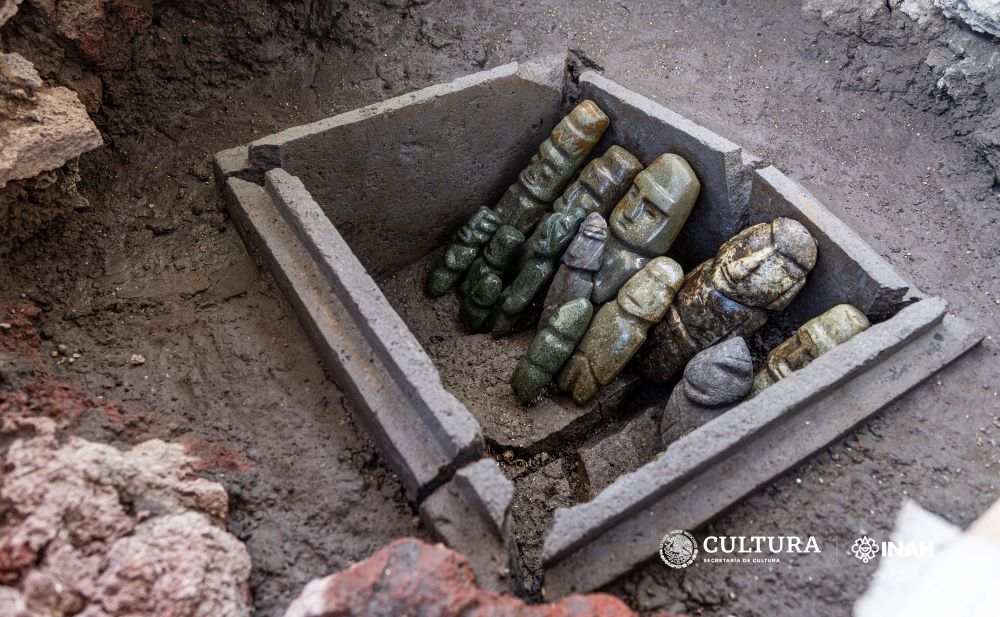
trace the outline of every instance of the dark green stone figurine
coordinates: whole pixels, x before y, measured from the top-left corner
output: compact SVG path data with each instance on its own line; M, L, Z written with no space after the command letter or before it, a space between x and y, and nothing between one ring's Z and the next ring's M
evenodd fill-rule
M483 255L475 260L461 284L462 301L459 314L460 319L470 332L483 331L503 291L503 273L514 259L524 241L523 233L510 226L504 224L496 232L484 251Z
M522 403L527 404L536 398L545 386L549 384L571 355L586 331L593 315L593 307L587 298L576 298L561 306L549 320L547 326L538 333L517 366L511 379L512 388Z
M425 286L427 295L437 298L444 295L458 282L477 257L482 247L488 243L502 223L494 212L482 206L459 231L447 248L438 266L428 275Z
M523 314L529 307L533 299L544 290L557 271L560 257L574 237L586 214L584 210L579 208L574 208L561 212L556 212L542 222L533 242L528 248L528 258L516 277L509 287L503 291L503 299L497 310L492 328L493 337L507 336L515 330Z

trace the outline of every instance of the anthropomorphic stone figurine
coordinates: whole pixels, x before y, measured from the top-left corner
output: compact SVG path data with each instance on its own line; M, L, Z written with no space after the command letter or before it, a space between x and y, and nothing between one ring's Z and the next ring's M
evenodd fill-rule
M509 187L495 208L496 213L503 222L513 226L526 234L534 227L567 185L576 170L603 135L609 123L609 119L593 101L585 100L574 108L557 125L519 176L517 181Z
M495 233L481 256L473 263L461 284L462 298L459 315L460 319L470 332L479 332L485 329L503 290L503 273L515 258L524 240L523 234L511 226L503 225Z
M801 369L826 352L869 328L871 324L864 314L852 305L842 304L834 307L807 322L796 331L794 335L769 352L766 365L754 375L751 396L754 396L767 387L788 376L791 372Z
M732 337L696 354L684 369L683 378L676 385L663 411L660 427L660 434L663 448L721 414L746 397L750 390L753 377L753 365L750 352L744 339L740 337Z
M683 281L682 268L668 257L659 257L652 260L622 286L615 302L609 302L600 308L574 354L563 368L559 376L559 389L570 393L577 404L583 404L595 395L599 388L612 382L646 340L647 332L662 318Z
M592 300L597 305L605 303L614 297L622 285L651 259L666 253L688 218L700 190L700 184L689 164L677 154L664 154L638 174L632 186L610 215L609 234L601 267L595 278Z
M553 204L554 212L566 211L572 208L581 208L589 215L597 212L606 220L612 207L620 201L632 185L636 175L642 170L642 164L637 158L620 146L614 144L601 156L593 160L585 166L576 179ZM539 231L540 226L527 241L529 247Z
M486 207L480 207L460 230L447 248L438 266L430 272L426 280L426 293L432 297L440 297L447 293L462 277L477 257L482 247L486 245L502 223L495 213Z
M542 222L535 240L528 248L529 257L508 288L503 291L502 300L498 307L492 327L492 335L499 338L513 333L532 301L545 287L551 280L557 270L560 257L575 236L585 216L583 209L573 208L562 212L554 213Z
M805 284L807 275L816 263L816 242L802 224L787 218L779 218L769 223L763 223L747 228L723 244L715 258L704 262L689 273L667 314L652 332L640 362L642 376L650 381L665 382L675 376L696 353L732 336L748 336L765 324L771 314L784 309Z
M562 257L562 264L558 269L551 283L543 304L543 310L539 323L539 330L547 324L549 319L559 307L574 298L590 298L593 287L593 278L600 265L607 236L607 223L599 212L591 212L581 225L579 230Z
M588 298L576 298L560 306L544 327L536 336L517 366L511 379L512 388L521 402L527 404L536 398L545 386L550 383L571 355L586 331L593 315L593 308Z

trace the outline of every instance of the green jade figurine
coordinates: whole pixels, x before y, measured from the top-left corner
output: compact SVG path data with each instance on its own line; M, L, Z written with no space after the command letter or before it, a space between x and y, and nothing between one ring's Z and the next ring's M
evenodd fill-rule
M598 306L611 300L626 281L652 259L667 252L689 216L700 190L700 184L689 164L677 154L664 154L656 159L650 166L638 174L632 186L610 215L608 236L601 267L595 277L592 301Z
M479 332L485 330L488 321L503 290L503 274L516 256L524 240L523 234L511 226L504 225L498 229L484 251L483 255L475 260L460 286L462 298L458 317L470 332Z
M575 171L601 138L609 124L609 119L592 100L584 100L560 121L519 176L517 181L511 185L494 208L501 221L515 227L525 234L531 231L570 181Z
M852 305L842 304L834 307L807 322L796 331L794 335L769 352L766 365L754 375L752 388L750 393L751 397L797 370L806 366L818 357L836 346L849 340L870 327L870 322L864 314Z
M504 290L492 327L492 335L497 338L510 335L517 327L524 313L530 306L533 299L542 292L554 276L559 266L559 259L574 237L586 214L581 208L573 208L562 212L555 213L543 221L533 243L528 248L528 259L508 288Z
M435 298L445 295L461 278L477 257L482 247L486 245L502 223L493 211L485 207L480 207L459 231L447 248L438 266L430 272L426 280L425 290L428 296Z
M539 332L518 364L511 379L511 385L516 395L522 403L527 404L536 398L545 386L549 384L571 355L586 331L593 315L593 307L587 298L576 298L561 306L549 320L546 327Z
M591 399L601 387L612 382L645 342L648 331L663 317L683 280L682 268L668 257L658 257L648 263L622 286L615 302L609 302L600 308L574 354L563 368L559 376L559 389L570 393L577 404L582 404Z

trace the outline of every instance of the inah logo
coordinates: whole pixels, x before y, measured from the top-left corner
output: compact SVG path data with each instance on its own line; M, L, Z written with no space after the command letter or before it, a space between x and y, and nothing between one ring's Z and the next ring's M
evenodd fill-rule
M695 561L698 554L698 549L696 540L689 532L681 530L673 530L665 535L661 541L659 553L661 558L666 565L673 568L685 568Z
M880 548L877 543L866 535L856 539L851 548L851 550L855 557L861 560L862 562L867 563L879 552Z

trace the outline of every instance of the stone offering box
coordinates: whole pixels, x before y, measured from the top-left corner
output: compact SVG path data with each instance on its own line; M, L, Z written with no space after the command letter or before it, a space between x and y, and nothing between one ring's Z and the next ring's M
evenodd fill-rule
M275 280L339 384L413 499L425 523L447 543L467 554L482 584L499 590L517 584L521 574L509 510L515 487L491 456L509 450L521 459L546 451L559 458L616 420L635 413L637 396L649 410L665 404L670 388L644 386L628 374L607 388L595 404L580 409L558 395L526 409L517 403L506 382L534 332L499 341L462 333L453 296L431 300L421 293L424 276L454 232L480 206L493 206L565 112L585 97L595 101L612 120L594 156L619 143L647 164L666 151L685 156L699 177L703 190L671 254L687 270L713 255L725 240L749 225L785 216L805 224L818 243L818 260L805 287L775 324L774 341L837 303L850 303L868 314L875 326L673 444L666 453L592 491L591 500L556 510L540 559L544 593L549 599L601 587L656 555L662 535L673 529L694 529L809 456L949 363L981 339L969 323L947 314L944 300L923 296L800 185L729 141L592 71L580 72L562 56L535 62L509 64L291 129L216 154L216 172L245 243Z

